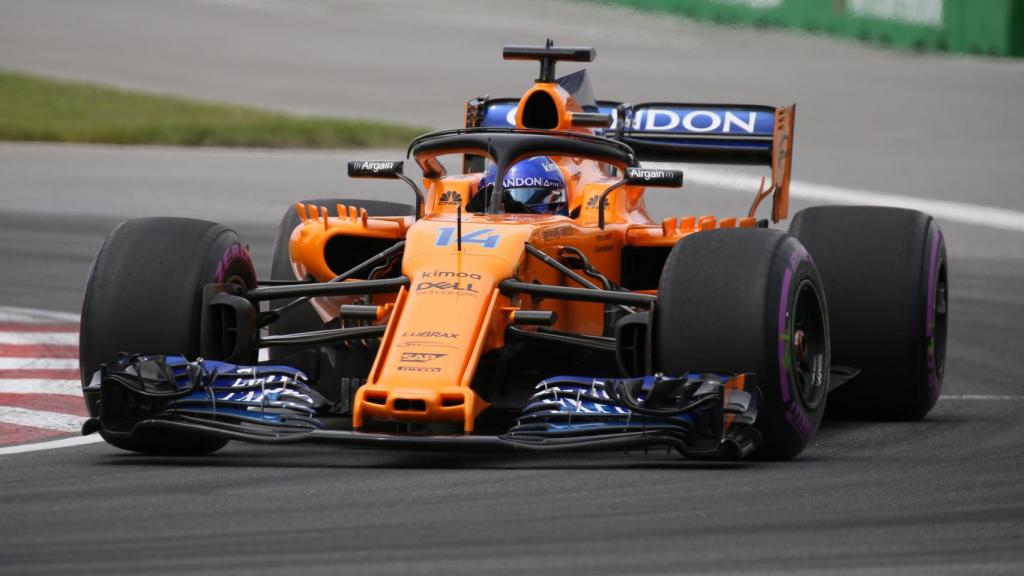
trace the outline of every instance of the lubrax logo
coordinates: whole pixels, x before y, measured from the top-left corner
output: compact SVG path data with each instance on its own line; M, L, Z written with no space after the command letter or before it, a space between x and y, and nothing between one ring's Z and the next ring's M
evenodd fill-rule
M362 170L367 171L371 171L375 173L379 172L381 170L390 170L394 168L394 162L368 161L364 161L361 167Z
M419 338L429 338L452 339L459 338L457 333L440 332L436 331L414 331L412 332L403 332L402 337Z
M401 354L400 361L404 362L421 363L428 362L446 356L446 354L436 353L427 353L405 352Z
M442 205L453 206L462 204L462 197L458 192L454 191L445 191L442 195L439 202Z

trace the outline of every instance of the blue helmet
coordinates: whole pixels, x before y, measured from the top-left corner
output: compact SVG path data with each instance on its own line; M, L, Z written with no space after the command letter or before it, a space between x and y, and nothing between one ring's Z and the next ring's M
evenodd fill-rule
M519 162L507 170L503 180L503 200L506 212L513 213L556 214L568 216L568 203L565 182L560 169L551 159L545 156L537 156ZM496 179L497 166L491 162L480 182L479 190L486 195L491 190Z

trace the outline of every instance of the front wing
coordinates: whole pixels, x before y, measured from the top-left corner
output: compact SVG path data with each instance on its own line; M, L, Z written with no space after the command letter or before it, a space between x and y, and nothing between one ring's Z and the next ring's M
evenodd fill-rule
M761 437L754 426L760 395L751 375L687 374L676 379L658 375L640 378L600 379L565 376L544 380L511 429L500 435L438 435L326 429L314 414L320 400L305 383L305 375L293 368L277 366L242 366L203 360L192 362L177 356L125 356L98 371L90 387L99 388L102 409L99 418L87 420L82 433L103 432L106 437L132 438L160 430L266 444L329 443L355 447L432 451L533 452L667 448L690 458L742 458L756 449Z

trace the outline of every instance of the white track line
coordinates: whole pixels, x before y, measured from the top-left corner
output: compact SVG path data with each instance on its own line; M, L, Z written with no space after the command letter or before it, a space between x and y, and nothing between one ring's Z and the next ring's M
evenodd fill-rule
M1024 401L1024 395L994 395L972 394L966 394L962 395L941 395L938 399L949 401Z
M834 204L870 205L909 208L925 212L937 218L949 221L1019 232L1024 232L1024 212L1001 208L958 202L939 200L840 187L793 180L790 189L790 197ZM673 163L652 163L652 166L662 166L684 170L687 182L748 193L753 197L757 190L760 180L759 176Z
M0 321L9 322L60 322L79 323L80 317L78 314L17 307L0 306Z
M82 396L81 383L79 380L30 379L29 379L0 379L0 393L23 394L27 393L32 394L58 394L65 395Z
M24 332L0 331L0 345L11 344L17 345L24 344L69 345L74 346L78 345L78 333L54 332Z
M30 358L0 357L0 369L79 369L79 360L76 358Z
M0 455L25 453L53 449L77 446L96 443L103 442L103 438L98 434L94 434L87 436L76 436L60 439L29 444L4 447L0 447Z
M52 412L7 406L0 406L0 422L16 425L68 432L79 432L86 419L85 417L69 415L56 412Z

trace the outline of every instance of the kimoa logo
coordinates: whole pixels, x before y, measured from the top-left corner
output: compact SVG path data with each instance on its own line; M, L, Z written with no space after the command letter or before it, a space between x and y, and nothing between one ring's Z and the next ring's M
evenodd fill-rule
M388 162L376 161L364 161L361 167L362 170L367 171L371 171L375 173L381 170L390 170L394 168L394 162L386 161Z
M638 111L633 120L632 130L655 131L669 131L676 130L681 127L685 132L702 133L719 131L723 133L731 133L735 131L740 131L750 134L754 134L758 112L741 112L702 110L692 110L682 115L673 110L652 108Z
M598 208L600 203L600 195L594 195L588 198L586 206L588 209L593 208Z
M461 195L457 192L453 191L445 191L442 195L440 199L440 205L458 205L462 203L462 199Z
M421 278L466 278L478 280L482 280L482 276L478 273L473 273L460 271L456 272L450 271L435 270L433 271L425 271L421 273Z

